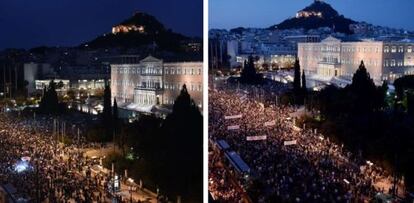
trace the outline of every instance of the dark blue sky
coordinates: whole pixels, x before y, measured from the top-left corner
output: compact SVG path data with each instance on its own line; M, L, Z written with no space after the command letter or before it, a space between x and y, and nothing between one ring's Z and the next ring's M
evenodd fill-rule
M241 26L246 27L268 27L272 25L280 23L284 19L294 16L296 12L311 4L314 0L209 0L209 28L222 28L229 29ZM349 18L359 21L365 21L377 25L387 26L395 28L402 28L414 31L414 0L324 0L328 3L341 14Z
M29 48L42 45L55 46L55 45L66 46L77 45L81 43L92 39L101 34L110 32L112 26L131 16L136 11L141 11L153 15L167 27L177 32L190 36L202 36L203 22L203 0L0 0L0 50L6 48Z

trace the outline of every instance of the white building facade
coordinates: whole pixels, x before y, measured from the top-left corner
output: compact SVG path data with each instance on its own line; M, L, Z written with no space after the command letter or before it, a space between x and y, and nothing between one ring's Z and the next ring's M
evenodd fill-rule
M150 112L154 107L161 106L169 108L173 105L175 100L180 93L183 85L186 85L188 91L191 96L199 107L202 108L202 76L203 62L183 62L165 63L161 60L151 56L150 55L136 64L111 64L111 90L112 100L116 99L119 106L132 110L143 112Z
M365 41L345 42L333 37L329 37L318 43L298 43L298 56L301 67L308 74L316 76L323 80L329 80L335 77L339 77L350 80L362 61L364 61L365 66L373 79L379 85L384 79L391 82L399 77L410 74L414 74L414 53L413 51L414 43L407 41L392 42L376 41Z

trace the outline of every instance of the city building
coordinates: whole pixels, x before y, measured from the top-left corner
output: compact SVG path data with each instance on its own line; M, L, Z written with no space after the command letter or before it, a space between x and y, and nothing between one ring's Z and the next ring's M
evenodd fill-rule
M90 95L94 95L95 93L104 89L104 81L110 78L109 70L110 68L107 63L94 66L74 65L69 65L57 67L52 67L52 65L47 63L24 63L24 80L28 82L27 87L28 93L29 95L41 92L45 86L45 84L52 80L56 81L54 82L64 81L65 86L62 90L63 93L69 90L80 91L87 91Z
M413 51L414 43L409 40L393 41L376 41L372 40L350 41L343 41L337 38L329 37L318 43L298 43L298 56L301 66L308 75L312 75L314 79L329 81L334 77L346 80L351 81L353 75L363 60L365 66L376 84L380 84L384 80L392 82L397 78L405 75L414 74L414 53Z
M202 108L202 86L203 62L165 62L152 56L148 56L137 63L127 63L111 64L111 90L112 100L116 99L119 107L127 110L131 110L136 112L151 113L156 113L160 110L170 110L181 90L185 84L189 93L199 107Z

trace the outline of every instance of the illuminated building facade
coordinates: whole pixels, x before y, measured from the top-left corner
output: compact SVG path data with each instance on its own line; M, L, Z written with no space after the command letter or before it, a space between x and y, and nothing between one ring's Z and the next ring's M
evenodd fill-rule
M114 34L123 33L127 33L132 31L135 32L144 33L145 31L144 26L128 25L117 25L112 28L112 33Z
M112 99L116 99L119 107L127 109L142 112L146 112L151 113L155 107L166 107L170 110L185 83L189 93L199 107L202 108L202 76L203 62L165 62L152 56L148 56L137 63L131 64L132 63L111 64L111 91Z
M300 65L304 69L306 73L316 75L322 78L343 77L341 78L351 79L361 62L364 61L365 66L373 79L378 84L383 80L392 81L404 75L414 74L414 53L413 51L414 43L409 41L385 42L387 41L359 41L345 42L333 37L329 37L318 43L298 43L298 57L300 61Z

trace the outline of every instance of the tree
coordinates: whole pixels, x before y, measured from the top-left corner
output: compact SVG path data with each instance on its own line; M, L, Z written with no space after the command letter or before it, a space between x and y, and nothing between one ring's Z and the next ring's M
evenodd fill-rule
M305 93L306 93L307 89L306 82L306 78L304 70L302 72L302 88Z
M202 116L197 105L196 104L189 94L185 85L183 85L181 92L175 101L172 113L168 115L161 127L162 139L158 139L158 143L160 143L161 147L165 152L164 157L160 157L159 160L163 160L165 171L164 170L165 177L159 177L169 179L168 183L166 183L165 187L173 188L175 195L188 194L192 194L193 197L198 198L202 196L202 159L203 127ZM158 151L157 154L162 155Z
M301 80L300 67L299 60L297 59L295 60L294 69L294 78L293 85L294 91L295 93L299 93L301 88Z
M45 87L43 91L45 91L44 92L39 105L39 110L41 113L52 114L56 114L60 113L58 96L57 95L56 88L56 84L53 79L51 81L49 84L48 88Z
M123 135L120 130L120 125L118 115L118 108L116 100L116 97L114 100L112 111L112 116L113 132L115 136L114 138L117 139L118 143L118 146L122 149L123 149L123 145L124 145L122 141L123 139L122 140ZM123 154L124 156L126 151L122 150ZM113 140L114 144L116 140Z
M349 95L353 100L354 107L352 112L358 114L371 112L378 108L379 108L378 103L378 92L376 87L365 66L362 60L359 67L353 76L352 80L352 84L348 87L349 91Z
M114 99L113 112L112 110L113 114L113 118L114 124L117 124L119 122L118 113L118 108L116 98ZM116 126L115 129L116 131Z
M104 102L103 113L102 117L103 123L105 130L105 140L106 140L112 137L113 133L112 118L111 97L111 92L109 84L106 82L104 92L104 99L103 97Z
M241 73L241 77L240 79L242 83L253 84L258 84L262 82L262 78L261 75L257 74L254 62L254 58L253 56L249 56L248 60L244 62L244 66L242 71Z

